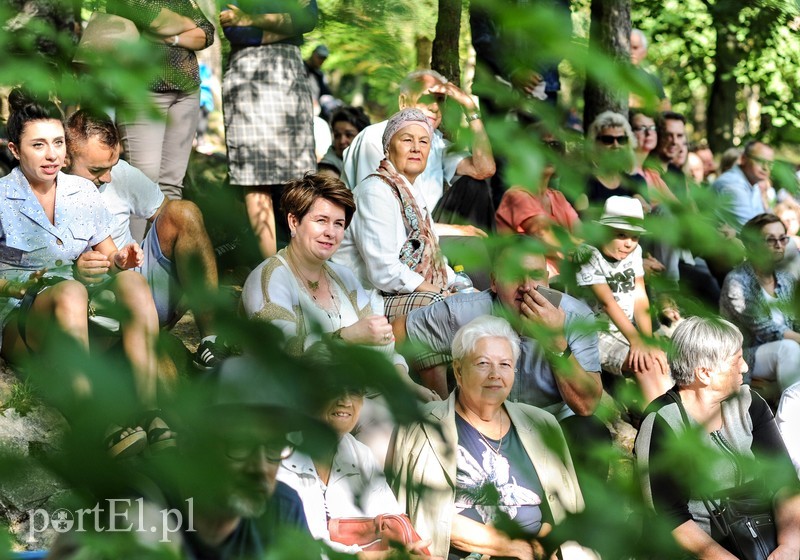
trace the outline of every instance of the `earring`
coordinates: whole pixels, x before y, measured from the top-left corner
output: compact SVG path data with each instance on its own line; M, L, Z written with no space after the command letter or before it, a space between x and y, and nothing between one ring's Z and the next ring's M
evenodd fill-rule
M291 231L290 236L291 238L295 238L296 234L296 232L295 231Z

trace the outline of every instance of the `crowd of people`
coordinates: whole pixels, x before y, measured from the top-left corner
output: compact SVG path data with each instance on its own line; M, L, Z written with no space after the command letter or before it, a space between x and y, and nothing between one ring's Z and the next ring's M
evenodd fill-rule
M82 108L65 117L57 105L16 88L9 97L8 144L18 166L0 181L0 357L18 366L63 336L88 357L103 352L96 338L118 345L130 367L137 414L119 414L96 441L115 462L197 452L193 427L168 408L183 375L162 362L157 347L159 329L169 329L189 307L202 337L193 360L213 389L202 413L210 442L205 460L220 469L216 489L198 501L197 530L181 531L178 545L191 559L260 557L289 528L332 550L365 559L393 557L393 536L347 532L348 522L391 516L410 527L400 544L412 558L598 558L567 519L596 504L585 489L610 477L611 419L601 412L601 399L639 432L634 449L643 501L685 551L700 557L735 558L715 536L707 498L743 492L773 503L778 539L773 558L800 558L800 322L793 307L800 255L797 242L799 203L770 177L776 151L759 138L746 142L727 165L703 145L689 146L685 116L673 111L657 77L640 68L647 40L638 29L631 34L632 63L654 91L630 96L630 115L605 110L589 123L582 139L538 116L509 111L485 89L477 99L434 70L415 70L400 83L397 113L374 125L361 108L342 106L330 111L331 149L314 156L314 108L331 90L320 69L329 52L322 44L303 62L299 47L319 16L315 0L273 2L231 2L218 16L231 49L223 81L223 105L230 183L241 192L263 259L242 284L240 320L274 327L282 358L310 372L330 372L330 378L297 397L303 378L277 379L252 347L235 356L206 297L220 290L214 250L198 206L181 195L199 110L199 71L195 54L214 39L213 26L193 1L119 0L114 7L156 45L162 71L150 85L153 103L165 118L153 120L138 106L122 106L115 117ZM558 68L515 69L486 59L480 71L497 73L519 97L549 106L558 104ZM504 128L485 124L484 114L500 115L526 137L536 164L516 183L493 148ZM669 458L692 433L717 454L707 467L711 486L677 474ZM80 364L58 379L70 396L59 403L67 413L98 397ZM504 42L486 11L471 13L480 62ZM353 355L377 360L375 380L355 380L346 373ZM475 257L474 289L447 257L465 249ZM741 465L772 459L790 475L765 479ZM193 493L191 477L163 491L170 506ZM414 400L415 421L395 421L396 399ZM586 169L583 186L561 184L571 168ZM140 245L130 228L133 217L149 224ZM461 121L442 124L446 106L457 108ZM63 558L75 548L56 546Z

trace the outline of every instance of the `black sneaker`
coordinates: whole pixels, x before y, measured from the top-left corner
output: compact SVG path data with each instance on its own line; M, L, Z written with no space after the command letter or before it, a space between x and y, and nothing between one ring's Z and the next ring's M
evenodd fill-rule
M226 358L231 355L230 349L222 343L215 341L202 341L194 354L193 363L199 370L210 370L216 368Z

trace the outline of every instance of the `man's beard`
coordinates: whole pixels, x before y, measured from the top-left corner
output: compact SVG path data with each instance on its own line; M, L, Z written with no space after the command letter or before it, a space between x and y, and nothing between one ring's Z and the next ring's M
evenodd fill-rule
M229 494L226 506L229 511L238 517L249 518L253 518L261 516L266 511L267 497L259 497L256 495L248 495L235 491Z

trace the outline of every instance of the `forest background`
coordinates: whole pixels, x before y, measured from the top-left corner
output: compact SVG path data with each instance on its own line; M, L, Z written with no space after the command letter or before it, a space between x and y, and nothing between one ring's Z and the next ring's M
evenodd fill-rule
M659 74L674 108L689 117L691 141L707 141L717 153L755 136L775 144L790 173L800 161L800 102L794 92L800 91L800 13L797 2L770 0L665 0L661 1L573 0L571 34L550 11L536 4L485 0L503 22L531 43L531 60L561 60L562 106L571 108L587 122L603 109L626 110L627 91L642 91L645 86L629 66L628 41L631 27L641 28L650 39L648 66ZM303 53L306 57L317 44L325 43L332 53L324 66L337 96L347 103L364 105L376 122L396 110L398 84L411 69L433 66L469 91L474 75L475 58L471 49L466 0L319 0L320 23L306 38ZM56 92L64 102L112 108L120 99L144 97L154 61L146 43L102 54L79 74L71 66L72 38L43 19L23 17L31 4L63 5L64 10L78 10L84 21L105 3L101 0L8 0L0 5L0 48L6 55L0 61L0 84L7 87L22 84L37 92ZM631 521L645 517L630 470L618 469L610 481L591 482L584 490L594 504L623 503L625 507L589 509L564 529L583 536L607 558L635 556L641 528ZM64 443L69 452L54 459L48 455L2 457L0 473L21 473L43 466L82 492L70 499L88 499L101 480L106 493L129 474L90 454L85 442L75 439ZM218 307L225 330L266 365L277 384L289 377L300 392L314 390L316 372L302 370L297 362L281 354L279 337L266 325L254 325L240 320L227 298L199 293L190 294ZM222 191L225 180L224 157L195 156L190 173L193 192L201 199ZM536 177L545 161L536 142L511 144L511 140L494 148L510 160L509 171L522 178ZM210 199L203 205L208 225L219 232L216 242L225 241L233 211L227 199ZM386 368L360 349L352 349L354 366L337 373L374 382ZM44 372L85 359L55 344L29 370ZM386 393L396 395L397 417L405 421L414 417L413 399L402 399L403 388L390 383L391 369L382 382ZM694 216L677 213L658 235L664 237L701 228ZM202 55L220 79L227 46L221 38ZM301 543L286 543L282 557L301 558L308 556ZM671 546L665 532L640 545L664 551ZM99 377L116 365L111 357L90 365ZM219 9L212 0L198 0L213 22ZM201 465L191 465L191 474L214 480L215 473L204 473ZM688 444L675 460L698 453L696 447ZM163 466L177 474L187 472L185 463ZM192 410L191 391L186 402L175 404ZM303 371L308 383L297 383L297 371ZM97 464L90 465L81 454L95 458ZM576 177L570 184L586 184ZM588 168L575 171L588 176ZM94 412L107 415L105 407Z

